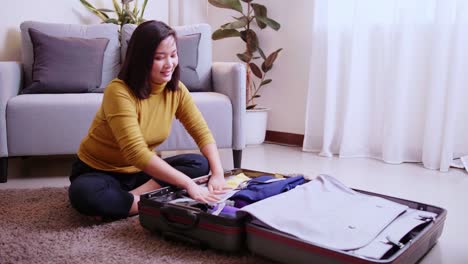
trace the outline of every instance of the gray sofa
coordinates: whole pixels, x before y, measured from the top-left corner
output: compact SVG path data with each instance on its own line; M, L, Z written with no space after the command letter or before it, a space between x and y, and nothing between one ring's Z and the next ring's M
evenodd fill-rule
M102 99L102 92L108 82L117 76L122 59L125 54L128 41L135 27L134 25L124 25L119 39L118 26L113 24L81 25L57 24L28 21L21 23L22 51L22 62L4 61L0 63L0 182L7 182L8 157L75 154L82 139L85 135ZM233 167L240 167L242 150L245 146L245 140L243 122L245 114L245 67L240 63L212 62L211 28L208 24L175 27L179 38L178 48L181 71L181 79L189 89L195 102L209 125L219 148L229 148L233 150ZM22 94L22 89L36 81L32 73L34 69L35 51L29 32L30 27L50 36L59 37L71 37L83 39L104 38L109 40L104 52L99 87L85 92L42 93ZM196 144L178 121L174 120L170 136L157 150L188 150L197 149ZM88 67L82 67L84 72ZM78 77L81 72L75 72Z

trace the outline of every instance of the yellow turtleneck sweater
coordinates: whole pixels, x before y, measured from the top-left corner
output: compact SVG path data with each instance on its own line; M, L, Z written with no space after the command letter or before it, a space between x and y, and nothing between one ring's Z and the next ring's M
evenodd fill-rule
M150 97L142 100L135 97L126 84L121 79L114 79L105 89L102 103L91 125L87 135L82 141L77 154L81 160L93 168L101 170L125 173L137 172L145 168L154 153L155 148L163 142L169 135L174 116L181 122L200 148L215 141L205 121L193 101L187 88L180 82L178 91L172 91L165 89L165 85L153 85Z

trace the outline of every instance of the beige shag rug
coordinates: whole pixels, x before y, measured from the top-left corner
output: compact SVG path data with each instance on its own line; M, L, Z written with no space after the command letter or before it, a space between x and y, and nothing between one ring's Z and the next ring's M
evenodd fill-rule
M239 255L229 255L218 251L198 249L184 244L165 240L143 228L140 224L138 217L134 217L109 223L101 223L97 224L89 221L77 213L68 202L67 188L16 189L0 190L0 263L133 263L137 264L152 263L178 263L182 264L197 263L214 263L218 264L227 263L269 263L267 260L247 254Z

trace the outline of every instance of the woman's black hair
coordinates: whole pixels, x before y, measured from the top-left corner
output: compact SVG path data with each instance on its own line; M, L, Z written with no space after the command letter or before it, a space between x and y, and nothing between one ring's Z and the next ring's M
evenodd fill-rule
M135 29L130 39L124 62L118 76L118 78L124 81L138 98L143 99L148 98L151 92L151 71L155 52L160 43L169 36L173 36L176 41L178 39L174 30L166 24L159 21L151 20L142 23ZM180 70L178 64L173 73L171 79L166 85L167 88L173 91L178 89L180 77Z

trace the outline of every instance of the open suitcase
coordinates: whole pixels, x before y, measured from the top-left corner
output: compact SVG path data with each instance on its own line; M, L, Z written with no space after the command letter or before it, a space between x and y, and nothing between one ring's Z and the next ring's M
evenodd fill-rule
M169 202L179 197L181 190L171 187L166 187L155 191L147 193L141 196L139 204L139 217L141 225L149 230L160 234L166 238L186 242L204 248L211 248L233 253L245 251L246 247L245 240L245 224L246 220L244 216L237 216L233 218L227 218L206 213L197 208L172 204ZM263 175L269 175L274 176L275 174L242 169L235 169L230 171L225 172L225 177L237 174L241 172L252 178ZM204 176L194 180L199 184L205 184L208 180L210 176Z
M237 214L233 218L210 214L198 208L171 203L171 201L178 198L183 191L172 187L167 187L142 195L139 204L139 215L141 225L149 230L160 234L166 238L182 241L204 248L211 248L229 252L245 253L249 252L284 263L415 263L432 248L441 234L447 213L445 209L421 203L359 190L353 190L361 193L386 199L436 216L425 224L414 229L402 238L380 259L373 259L350 252L331 248L321 245L315 244L272 228L264 224L253 216L248 214ZM287 176L243 169L235 169L225 173L225 177L242 173L251 178L267 175L279 178ZM196 179L197 183L203 184L208 181L209 175Z

